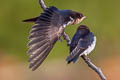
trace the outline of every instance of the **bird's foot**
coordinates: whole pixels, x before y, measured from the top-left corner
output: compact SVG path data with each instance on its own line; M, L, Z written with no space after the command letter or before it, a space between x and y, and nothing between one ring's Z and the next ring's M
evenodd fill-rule
M67 41L67 46L70 46L71 42L70 40L68 43Z

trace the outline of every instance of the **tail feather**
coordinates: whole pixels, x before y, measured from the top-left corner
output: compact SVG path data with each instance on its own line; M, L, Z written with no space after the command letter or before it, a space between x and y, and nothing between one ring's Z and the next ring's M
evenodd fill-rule
M80 54L80 50L82 50L77 46L71 53L70 51L70 55L66 58L67 63L70 64L71 62L75 63L77 61Z
M36 18L32 18L24 20L22 21L24 22L36 22L39 17L34 17Z
M68 64L72 63L70 62L76 63L77 59L78 61L79 56L76 57L70 60L67 59L69 58L66 59L67 63Z

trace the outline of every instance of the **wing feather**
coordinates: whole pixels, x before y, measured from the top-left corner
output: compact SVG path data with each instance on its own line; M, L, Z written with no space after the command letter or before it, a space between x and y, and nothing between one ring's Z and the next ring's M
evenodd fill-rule
M48 40L43 38L45 37L38 37L37 39L35 38L31 39L28 44L28 47L36 43L44 44L44 43Z
M62 19L62 18L58 11L58 9L54 7L49 7L51 8L47 8L44 13L42 13L36 22L36 23L32 28L31 32L30 33L29 40L30 40L28 44L29 49L27 53L29 54L29 57L28 62L30 62L30 64L29 68L32 68L32 70L36 70L46 58L50 52L56 42L62 34L64 30L63 29L62 24L63 26Z
M89 45L89 38L88 37L85 37L85 38L79 38L79 39L73 41L73 43L75 43L75 45L72 46L72 44L70 50L71 50L70 55L67 57L66 61L68 62L68 64L73 61L75 63L77 60L80 54L82 54L88 48L88 45ZM77 36L77 35L76 35ZM78 41L77 41L78 40ZM77 43L76 43L77 42Z
M37 69L45 59L48 55L52 48L53 47L49 48L46 52L46 54L42 56L38 63L32 68L33 71Z
M41 54L50 47L47 47L50 45L46 44L42 46L45 46L38 49L29 57L28 62L29 62L34 59L36 59L36 57L37 57Z
M41 52L43 53L40 54L30 62L30 64L29 68L34 68L34 66L40 65L37 63L41 63L45 58L46 55L46 58L49 52L50 52L51 48L50 47L48 48Z
M77 45L70 54L67 58L66 60L68 63L68 64L72 61L75 63L80 54L81 53L86 49L84 48L80 48L79 45Z
M29 49L27 53L29 54L33 53L36 49L41 48L45 49L44 48L44 46L47 47L45 45L47 41L41 41L43 42L40 41L39 43L35 44L32 45Z

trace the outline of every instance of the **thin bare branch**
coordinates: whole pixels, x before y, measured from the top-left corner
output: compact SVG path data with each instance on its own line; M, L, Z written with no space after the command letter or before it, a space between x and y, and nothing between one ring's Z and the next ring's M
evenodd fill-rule
M71 42L71 41L68 35L64 32L63 35L64 39L67 41L67 45L70 46Z
M44 2L44 0L39 0L39 2L41 6L41 7L44 11L47 7Z
M99 76L101 79L102 80L107 80L103 73L101 69L95 66L86 55L83 55L81 56L82 58L85 62L86 63L87 63L89 67L93 69Z

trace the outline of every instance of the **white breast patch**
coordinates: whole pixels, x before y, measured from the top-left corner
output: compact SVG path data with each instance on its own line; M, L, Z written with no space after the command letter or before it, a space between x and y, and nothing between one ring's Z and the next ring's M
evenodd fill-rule
M88 47L84 52L80 54L80 56L84 54L85 55L89 55L87 54L91 53L91 50L92 52L95 47L96 43L96 37L94 35L94 40L92 44L89 46Z

